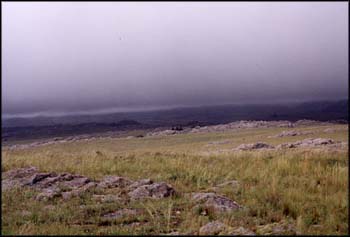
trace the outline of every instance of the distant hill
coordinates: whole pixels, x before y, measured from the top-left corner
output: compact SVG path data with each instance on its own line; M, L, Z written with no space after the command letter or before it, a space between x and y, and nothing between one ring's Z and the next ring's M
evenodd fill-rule
M330 120L348 120L348 100L341 100L337 101L324 101L274 105L226 105L179 108L164 110L141 112L129 112L105 114L77 115L54 117L45 117L43 116L31 118L18 118L2 119L2 127L50 126L55 125L72 125L92 123L108 124L112 126L139 125L139 123L155 126L171 126L177 124L185 125L194 121L200 124L217 124L230 122L240 120L288 120L295 121L301 119L310 119L323 121Z
M150 127L140 123L136 121L130 120L123 120L117 123L92 123L70 124L49 125L41 126L30 126L10 127L6 127L2 128L2 139L5 140L13 139L20 140L36 138L41 138L56 137L86 134L101 133L105 132L122 131L133 129L145 129Z
M113 125L118 126L127 126L136 125L140 125L142 124L134 120L122 120L117 123Z
M188 108L180 108L165 110L141 112L118 113L99 115L90 115L51 117L20 118L2 119L2 140L6 141L27 139L77 135L130 130L139 129L146 129L160 127L192 127L227 123L239 120L283 120L296 121L300 119L307 119L323 121L348 121L348 100L342 100L340 101L328 101L278 105L231 105L207 106Z

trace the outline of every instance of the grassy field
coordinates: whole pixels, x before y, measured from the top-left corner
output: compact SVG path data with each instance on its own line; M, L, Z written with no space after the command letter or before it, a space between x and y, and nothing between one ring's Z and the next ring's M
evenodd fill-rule
M33 199L35 192L29 189L19 189L2 192L2 234L160 234L164 234L176 231L183 233L197 234L200 227L213 220L219 220L232 227L241 226L254 231L258 234L268 234L259 227L273 223L287 222L293 224L298 234L348 234L348 184L348 149L299 149L241 152L214 153L218 151L233 148L243 143L262 141L273 145L300 140L310 137L320 137L349 142L347 125L333 125L340 130L334 133L323 133L327 126L299 128L294 130L313 131L313 135L277 138L266 138L278 134L286 128L252 129L218 133L186 134L158 137L100 139L91 141L81 141L43 146L21 150L12 150L2 149L2 172L19 167L36 166L42 171L69 172L84 175L98 180L107 175L125 176L134 179L150 178L156 181L164 181L172 185L180 195L170 198L127 203L105 203L101 204L94 202L88 194L81 198L74 198L68 201L54 200L47 202L40 202ZM234 200L245 208L231 213L221 214L209 213L203 216L183 194L189 192L208 191L216 185L231 180L237 180L240 184L238 188L226 187L220 188L216 192ZM128 218L108 223L99 217L103 213L123 207L139 209L143 212L136 217ZM229 141L224 144L209 144L217 141Z

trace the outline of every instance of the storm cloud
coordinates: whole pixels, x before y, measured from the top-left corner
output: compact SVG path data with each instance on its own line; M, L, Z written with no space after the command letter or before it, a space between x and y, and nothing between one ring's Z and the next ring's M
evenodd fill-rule
M287 2L283 3L231 2L100 2L4 2L2 6L2 111L5 115L46 111L93 111L111 108L149 108L183 105L265 103L274 102L348 98L348 2Z

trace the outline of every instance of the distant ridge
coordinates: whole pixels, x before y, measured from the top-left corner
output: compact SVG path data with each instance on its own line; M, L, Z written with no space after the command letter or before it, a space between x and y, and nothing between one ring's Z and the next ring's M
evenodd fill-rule
M2 127L45 126L75 124L93 123L114 124L115 126L136 125L139 123L145 124L165 126L170 126L174 124L185 124L195 120L199 123L216 124L241 120L286 120L295 121L301 119L310 119L323 121L332 120L348 120L348 100L339 100L337 101L324 101L297 103L283 104L229 105L206 106L194 107L174 108L166 110L133 112L122 112L106 114L76 115L53 117L42 117L44 116L29 118L2 118Z

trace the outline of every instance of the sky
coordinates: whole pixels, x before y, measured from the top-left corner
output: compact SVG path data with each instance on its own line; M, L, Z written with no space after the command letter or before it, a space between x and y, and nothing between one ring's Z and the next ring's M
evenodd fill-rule
M132 110L197 105L267 103L316 100L332 100L348 98L348 2L158 2L2 2L2 115L11 116L35 113L72 113L117 110Z

